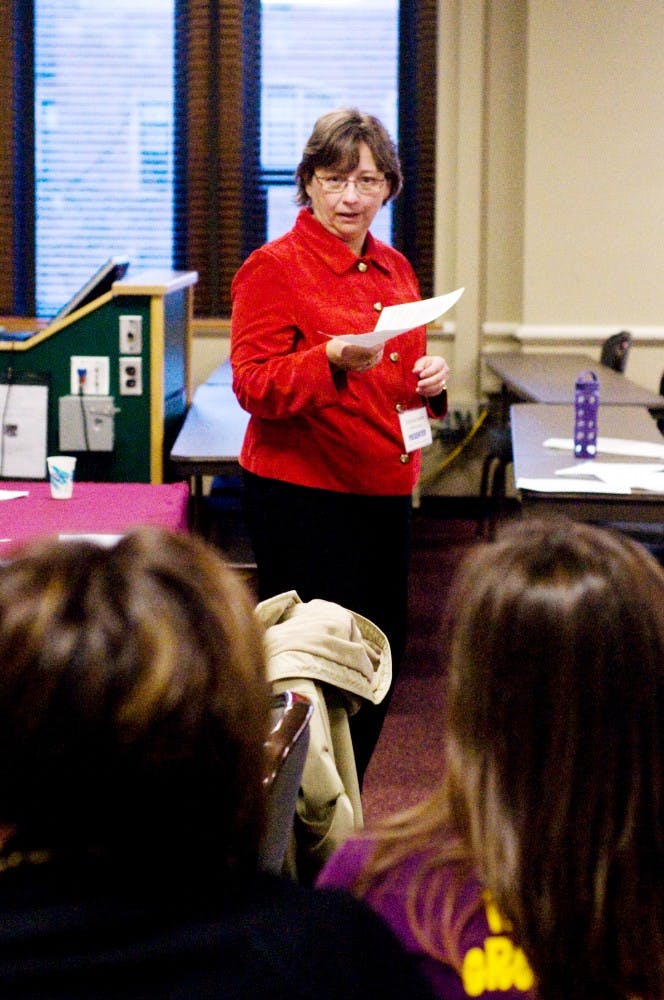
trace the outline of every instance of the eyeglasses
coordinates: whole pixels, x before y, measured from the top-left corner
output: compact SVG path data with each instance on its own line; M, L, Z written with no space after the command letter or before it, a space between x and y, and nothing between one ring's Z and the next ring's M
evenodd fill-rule
M366 195L372 195L381 190L387 178L383 177L365 176L355 179L336 175L324 176L314 174L324 192L332 194L340 193L345 190L346 186L352 183L359 194Z

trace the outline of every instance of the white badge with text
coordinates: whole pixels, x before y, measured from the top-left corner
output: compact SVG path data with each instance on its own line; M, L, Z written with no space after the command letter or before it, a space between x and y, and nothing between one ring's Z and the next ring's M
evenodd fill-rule
M399 414L402 435L406 452L410 452L424 447L432 443L432 433L427 411L425 407L407 410Z

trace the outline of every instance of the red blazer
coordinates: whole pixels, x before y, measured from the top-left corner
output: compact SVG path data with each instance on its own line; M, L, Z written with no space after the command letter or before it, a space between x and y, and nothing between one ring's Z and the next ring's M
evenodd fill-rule
M426 332L423 327L387 341L382 361L367 373L332 374L325 350L326 335L372 331L382 307L420 299L415 271L403 255L368 234L365 254L359 259L344 242L326 230L307 209L302 209L291 232L253 252L237 272L232 285L231 357L234 390L242 407L251 414L239 464L255 474L306 486L356 494L403 495L411 493L420 470L420 452L405 453L398 415L401 409L420 407L426 403L414 390L418 379L412 372L413 363L426 352ZM445 413L446 397L438 397L436 411Z

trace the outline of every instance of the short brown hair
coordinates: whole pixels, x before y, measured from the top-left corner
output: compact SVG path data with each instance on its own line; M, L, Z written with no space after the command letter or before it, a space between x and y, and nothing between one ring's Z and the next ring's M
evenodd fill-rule
M395 146L383 124L374 116L362 113L354 108L340 108L327 113L319 118L306 145L295 175L297 186L297 202L301 205L308 205L310 200L305 190L318 168L336 168L343 172L347 172L355 168L359 161L359 144L365 142L374 157L377 169L384 173L389 185L389 191L383 203L395 198L401 189L403 180L398 154Z
M173 874L172 857L186 858L185 870L206 865L210 876L254 867L263 824L263 746L270 712L261 629L254 617L253 604L244 586L213 549L196 537L145 528L130 533L109 549L85 541L32 543L0 570L0 822L15 827L18 846L96 852L130 861L142 871L168 863L168 878Z

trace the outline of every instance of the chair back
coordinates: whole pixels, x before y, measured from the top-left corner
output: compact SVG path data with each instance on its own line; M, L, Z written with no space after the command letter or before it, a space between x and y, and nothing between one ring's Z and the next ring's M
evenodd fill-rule
M309 743L309 725L313 709L311 701L303 695L287 690L273 696L271 729L265 742L266 756L266 770L264 781L267 797L267 823L259 855L260 864L263 869L277 873L282 872L287 849L293 830L296 805Z
M629 351L631 346L632 336L628 331L621 331L606 339L603 343L600 360L601 364L611 368L615 371L621 373L625 372Z

